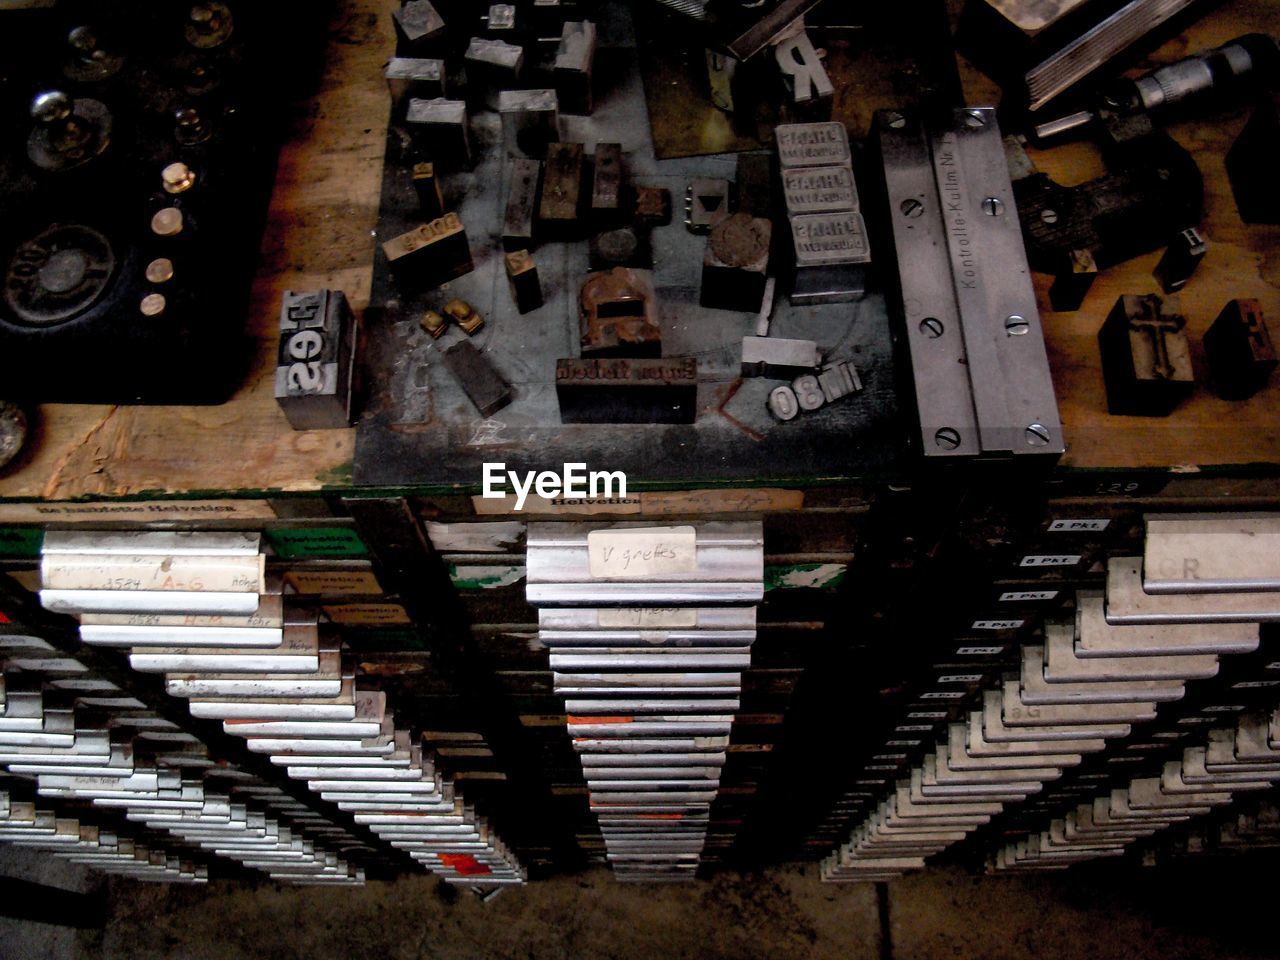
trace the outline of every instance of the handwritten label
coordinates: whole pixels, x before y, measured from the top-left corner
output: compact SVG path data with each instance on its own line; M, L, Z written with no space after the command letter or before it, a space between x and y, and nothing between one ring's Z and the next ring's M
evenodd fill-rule
M598 626L609 628L674 628L695 627L697 623L697 613L696 609L680 608L628 607L630 608L600 609L598 615Z
M588 533L588 555L590 576L604 578L638 578L695 572L697 568L696 547L696 530L691 526L595 530Z
M264 560L262 556L234 557L213 556L205 557L156 555L120 556L49 554L43 560L41 572L42 586L49 589L65 589L263 592Z

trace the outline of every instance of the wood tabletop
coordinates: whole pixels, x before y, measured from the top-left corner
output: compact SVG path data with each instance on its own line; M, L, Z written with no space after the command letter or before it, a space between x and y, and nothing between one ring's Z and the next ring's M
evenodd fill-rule
M246 384L224 405L214 407L42 405L30 450L0 478L0 498L56 499L247 490L311 491L349 484L355 430L293 432L274 401L272 384L278 303L284 289L343 288L359 313L368 301L387 112L382 66L394 48L386 0L340 0L331 28L325 76L312 97L295 108L280 165L252 297L249 329L259 346ZM1248 402L1221 402L1203 385L1169 418L1111 417L1106 410L1096 337L1098 327L1120 294L1159 292L1151 274L1158 252L1102 273L1078 313L1048 312L1048 277L1037 276L1037 289L1069 450L1062 465L1069 468L1187 467L1280 462L1280 377ZM1229 299L1255 297L1280 334L1280 226L1244 226L1237 215L1222 161L1251 112L1243 106L1199 122L1174 125L1169 132L1193 153L1205 177L1207 256L1185 291L1167 299L1168 310L1185 315L1199 378L1205 370L1200 338ZM1280 28L1272 0L1228 0L1180 37L1156 50L1149 63L1167 62L1250 31ZM1079 143L1032 155L1038 166L1062 183L1082 182L1103 172L1095 146ZM995 102L999 89L962 61L961 68L970 104Z

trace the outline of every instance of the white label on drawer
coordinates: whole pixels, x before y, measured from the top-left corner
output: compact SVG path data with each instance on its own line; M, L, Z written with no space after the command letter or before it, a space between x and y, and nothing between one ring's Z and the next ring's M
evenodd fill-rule
M1264 680L1260 681L1244 681L1233 684L1231 689L1249 689L1274 687L1280 685L1280 680Z
M1051 522L1048 528L1048 532L1097 532L1104 531L1110 523L1110 519L1061 519Z
M1007 619L1005 620L977 620L973 622L971 629L978 630L993 630L993 631L1018 629L1023 625L1025 621L1021 619Z
M1203 708L1203 713L1225 713L1242 712L1247 708L1243 705L1211 705Z
M588 535L589 572L591 576L605 578L637 578L694 572L697 568L695 527L689 526L593 530Z
M977 682L981 680L983 676L980 672L973 674L951 674L939 676L938 683L968 683Z
M934 691L921 694L921 700L947 700L960 699L966 696L966 692L962 691Z
M915 739L908 739L904 740L892 740L886 741L886 747L901 747L916 746L920 745L922 741Z
M1020 567L1039 567L1074 566L1081 561L1083 555L1028 555L1023 557L1020 563Z
M692 627L697 625L697 609L670 607L628 607L614 609L608 608L599 610L598 623L599 627L616 628L669 628Z
M1001 593L998 598L999 602L1049 601L1055 599L1060 591L1054 590L1038 590L1036 591L1014 591Z
M956 649L956 654L963 656L976 656L993 655L998 654L1006 648L1003 644L996 646L963 646Z
M945 711L915 711L907 713L908 719L945 719L949 714Z
M934 724L907 724L894 727L896 732L908 733L915 732L928 732L934 729Z
M863 768L868 771L891 771L897 769L897 765L893 764L868 764Z
M1176 722L1180 725L1195 725L1215 722L1213 717L1206 716L1189 716L1181 718Z

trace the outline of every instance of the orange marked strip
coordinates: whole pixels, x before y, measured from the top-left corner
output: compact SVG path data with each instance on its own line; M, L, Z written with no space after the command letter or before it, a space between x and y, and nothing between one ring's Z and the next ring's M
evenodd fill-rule
M623 724L636 722L634 716L574 716L570 715L567 718L567 724Z
M477 876L490 874L491 870L488 866L479 862L471 854L461 854L441 853L439 857L443 865L456 871L462 876Z

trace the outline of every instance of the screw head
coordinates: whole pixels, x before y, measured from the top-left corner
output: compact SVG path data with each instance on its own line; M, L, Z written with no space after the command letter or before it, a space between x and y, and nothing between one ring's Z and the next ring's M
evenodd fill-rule
M960 444L960 435L956 429L948 427L944 427L938 429L935 433L935 444L940 448L946 450L953 450L958 448Z
M942 336L944 332L944 324L938 318L932 317L926 317L921 320L919 324L920 331L927 337L931 339L936 339Z
M1002 200L996 197L989 197L984 199L982 204L984 212L989 216L995 217L1003 215L1004 211L1004 205Z
M983 112L979 110L969 110L965 112L964 122L966 126L972 129L983 128L986 124L986 118Z
M97 37L88 26L77 26L68 33L68 44L81 53L91 53L95 51L98 45Z
M33 99L30 110L31 117L38 122L44 124L51 124L65 120L71 116L73 105L72 98L62 91L47 91L39 94Z
M917 218L922 216L924 207L921 201L915 198L909 198L902 201L900 205L900 209L903 215L912 218Z
M155 317L164 312L166 305L166 299L162 294L156 293L151 293L143 297L140 303L139 308L143 316L150 317Z
M153 260L145 268L145 276L148 282L155 284L165 283L173 277L174 273L173 263L170 259L161 257Z
M179 194L188 190L196 183L196 175L185 163L175 162L164 167L161 173L162 184L165 191L171 194Z
M1006 317L1004 324L1006 331L1009 336L1019 336L1027 334L1030 329L1030 323L1025 317L1015 314Z
M183 213L178 207L167 207L161 209L154 214L151 220L151 226L152 232L159 236L166 237L176 236L183 230Z
M1040 216L1041 220L1046 224L1055 224L1058 220L1058 214L1055 210L1046 208L1041 211Z
M1051 438L1049 430L1043 425L1037 422L1027 426L1025 430L1025 439L1029 446L1044 446L1048 444Z

